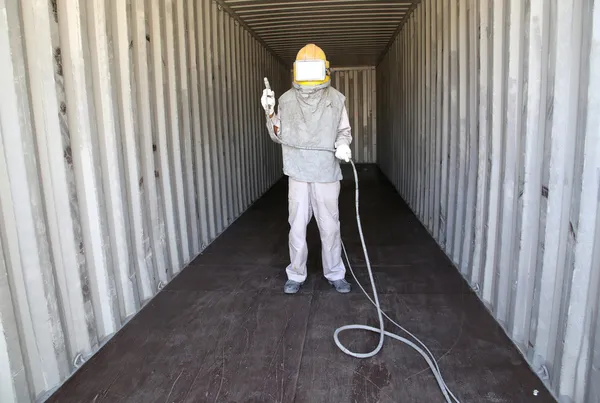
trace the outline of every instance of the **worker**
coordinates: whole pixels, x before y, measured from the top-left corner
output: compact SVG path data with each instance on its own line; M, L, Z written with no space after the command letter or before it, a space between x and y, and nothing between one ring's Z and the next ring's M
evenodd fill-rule
M298 52L293 70L293 86L279 98L278 114L275 114L275 94L270 88L264 89L261 102L267 116L267 127L272 141L282 144L283 168L284 174L288 176L289 242L290 262L286 269L287 279L283 290L287 294L296 294L307 278L307 263L308 251L306 239L306 229L314 213L319 230L322 247L322 262L324 276L339 293L349 293L352 287L345 279L346 269L342 260L342 254L338 203L341 177L340 159L349 162L351 157L350 144L352 140L351 129L345 103L345 96L331 86L329 63L323 50L313 44L308 44ZM335 153L329 151L300 149L286 145L335 149Z

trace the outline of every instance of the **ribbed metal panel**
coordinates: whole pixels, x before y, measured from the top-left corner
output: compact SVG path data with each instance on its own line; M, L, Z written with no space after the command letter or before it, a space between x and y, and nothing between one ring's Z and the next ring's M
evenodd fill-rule
M269 47L284 60L291 65L299 49L307 43L314 43L323 48L333 65L338 66L374 65L406 16L419 0L388 1L376 0L320 0L316 1L298 0L217 0L227 6L253 30L264 42Z
M378 68L378 154L381 167L509 335L562 402L600 402L600 323L598 319L600 278L600 3L587 0L423 0L411 15Z
M280 150L267 136L260 98L265 74L278 94L289 87L289 71L243 28L212 1L156 0L35 0L0 2L0 149L0 402L32 402L59 385L255 200L282 176Z
M377 147L376 124L376 72L374 67L358 67L356 68L348 68L332 69L331 74L332 85L346 96L346 107L349 115L353 139L351 146L354 161L358 163L375 163L377 159L376 151Z

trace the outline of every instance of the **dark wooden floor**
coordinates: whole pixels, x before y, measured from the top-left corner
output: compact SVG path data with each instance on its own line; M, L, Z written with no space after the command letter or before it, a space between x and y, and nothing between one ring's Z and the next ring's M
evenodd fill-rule
M388 338L380 354L372 359L360 360L344 355L333 343L333 331L339 326L355 323L377 326L375 310L356 287L350 295L336 294L321 275L318 233L313 220L309 233L310 257L309 280L298 295L287 296L282 293L287 259L287 182L283 180L251 208L170 284L48 401L55 402L299 402L444 402L443 398L433 377L422 357L400 342ZM462 402L550 402L554 401L426 231L375 167L360 167L361 191L361 219L383 306L390 315L423 340L436 356L448 385ZM340 203L342 234L361 282L367 285L367 276L354 216L354 186L351 174L345 176ZM346 345L356 351L370 351L377 343L376 337L362 332L351 332L341 336Z

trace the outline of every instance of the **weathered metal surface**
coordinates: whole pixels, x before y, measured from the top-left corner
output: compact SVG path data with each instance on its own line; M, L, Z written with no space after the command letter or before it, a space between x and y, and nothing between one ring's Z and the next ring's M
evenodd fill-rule
M358 162L376 161L553 392L565 402L597 402L600 398L600 323L598 319L600 280L600 4L590 0L433 0L396 2L369 0L280 1L88 0L0 0L0 214L0 401L32 401L58 386L281 175L280 150L267 137L259 101L265 75L278 95L289 88L289 68L263 47L265 43L289 64L301 46L311 41L323 46L332 63L334 84L346 94L354 134L353 153ZM223 4L255 32L249 32L222 9ZM375 85L373 67L338 68L342 66L369 66L379 59Z
M378 163L506 331L561 402L597 402L600 397L600 345L598 327L600 276L600 5L594 1L499 0L425 0L413 11L378 68Z
M268 76L274 89L280 93L289 87L288 70L242 27L212 1L112 0L28 0L24 2L0 0L0 82L4 91L0 103L0 389L1 402L34 402L58 386L255 200L282 176L280 150L267 136L260 101L264 76Z
M388 1L376 0L321 0L317 1L295 0L219 0L242 20L270 48L291 66L298 50L307 43L315 43L324 49L333 65L342 66L375 65L401 23L419 0Z
M376 76L374 67L359 67L355 68L346 68L332 69L331 74L332 85L346 96L346 105L352 129L353 141L351 145L352 153L354 161L358 163L374 163L377 161L376 110Z

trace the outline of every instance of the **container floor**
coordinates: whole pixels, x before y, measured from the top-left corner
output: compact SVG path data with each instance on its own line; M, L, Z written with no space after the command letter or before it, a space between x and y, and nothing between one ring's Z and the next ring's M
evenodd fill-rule
M299 294L289 297L282 293L287 259L287 180L282 180L257 202L160 293L94 357L50 398L49 402L337 402L445 402L435 381L422 357L398 341L386 339L383 349L376 358L361 360L344 355L333 343L333 331L339 326L356 323L377 326L375 309L356 286L350 295L337 294L324 279L321 273L318 231L313 220L309 228L309 279ZM447 384L462 402L554 402L549 394L428 233L411 212L391 185L374 166L361 166L359 174L361 190L361 219L383 307L389 315L423 340L436 356ZM354 215L354 184L352 175L348 172L343 183L340 204L342 235L360 281L367 287L368 279ZM378 343L375 335L357 331L341 335L343 343L354 351L368 352Z

